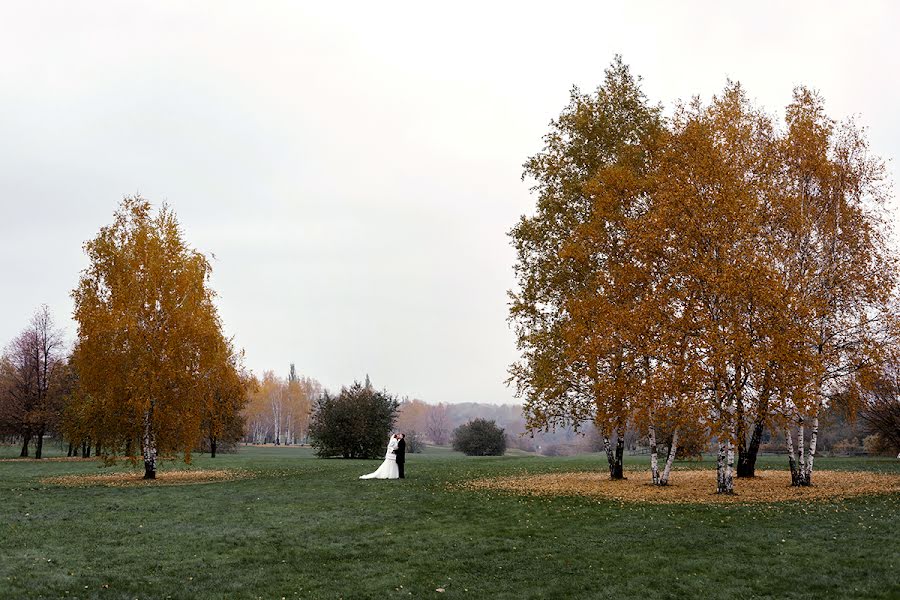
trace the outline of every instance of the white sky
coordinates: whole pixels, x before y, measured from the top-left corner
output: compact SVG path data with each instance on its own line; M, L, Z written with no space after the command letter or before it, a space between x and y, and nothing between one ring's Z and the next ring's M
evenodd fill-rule
M9 342L41 303L47 303L70 337L75 336L69 294L86 262L80 246L108 222L122 195L139 192L155 203L167 200L177 212L191 244L215 255L213 283L227 331L246 350L248 367L286 374L289 363L333 389L369 374L377 387L433 402L510 402L514 394L502 383L517 352L506 321L513 255L505 233L535 202L520 177L523 160L541 149L541 137L566 103L571 85L593 90L616 52L641 76L650 99L666 102L721 91L727 77L742 81L753 98L774 112L788 103L793 86L803 82L822 91L833 117L858 114L869 127L873 151L890 160L900 155L900 4L889 2L670 2L500 3L172 2L17 2L0 2L0 345Z

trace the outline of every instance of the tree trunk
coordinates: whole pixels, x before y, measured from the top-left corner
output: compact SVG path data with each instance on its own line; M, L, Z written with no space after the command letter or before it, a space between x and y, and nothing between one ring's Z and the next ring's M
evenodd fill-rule
M100 441L98 441L95 446L94 451L95 456L100 456L102 452L102 446Z
M217 440L216 438L211 436L210 439L210 450L211 458L215 458L216 457L217 445Z
M805 467L800 474L799 486L812 486L811 480L813 471L813 465L816 452L819 423L818 414L815 415L813 419L811 435L807 459L805 463Z
M623 461L624 449L624 433L622 429L614 430L617 437L615 452L611 446L608 437L604 437L604 441L610 470L610 478L614 480L620 480L624 479Z
M614 466L615 462L613 450L610 441L610 437L604 433L603 439L604 443L604 448L607 456L610 479L614 479Z
M727 451L726 456L726 471L725 475L726 485L728 489L728 493L733 493L734 465L735 452L734 451L734 431L732 428L731 437L728 441L726 447Z
M739 448L737 471L737 477L755 477L755 466L762 437L764 430L764 422L758 418L755 423L749 444L745 450L742 442Z
M23 435L23 445L20 453L20 457L29 457L29 445L31 438L31 434L32 433L28 432Z
M67 457L72 457L73 455L73 445L71 441L68 444Z
M721 493L724 485L724 462L725 458L723 442L720 439L717 443L717 457L716 464L717 486L717 493Z
M656 431L655 426L651 423L648 428L648 432L650 448L650 457L651 475L652 485L660 485L660 475L658 465Z
M42 451L44 431L42 427L37 434L35 456L36 459L42 459Z
M152 401L150 407L144 414L144 431L142 441L142 451L145 469L144 479L156 479L156 472L157 450L155 436L153 429L153 410L154 406Z
M785 433L788 450L789 465L791 474L791 485L796 486L800 485L799 481L800 479L798 465L793 440L793 434L789 425L785 429Z
M664 486L668 485L668 481L670 476L672 465L677 452L678 431L677 427L673 432L671 443L664 470L660 479L659 485Z
M623 427L618 432L618 437L616 451L616 470L618 479L624 479L624 460L625 438L625 432Z
M734 459L733 447L731 441L719 441L718 447L717 464L717 494L733 494L733 474L732 470Z

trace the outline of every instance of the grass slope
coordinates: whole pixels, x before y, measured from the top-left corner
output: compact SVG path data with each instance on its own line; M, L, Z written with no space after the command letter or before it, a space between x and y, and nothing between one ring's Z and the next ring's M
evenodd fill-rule
M195 467L251 469L254 479L200 485L151 488L58 487L41 484L38 478L75 473L98 473L96 462L0 462L0 598L383 598L387 597L494 598L729 598L900 598L900 542L896 533L900 495L890 495L821 503L765 506L632 505L570 497L528 498L485 492L446 491L447 484L470 478L519 473L603 469L602 456L547 458L528 456L469 458L442 450L409 457L406 481L358 481L357 476L375 469L377 461L316 460L307 449L242 448L239 454L195 459ZM900 472L896 460L820 458L816 468ZM784 458L763 456L760 467L784 468Z

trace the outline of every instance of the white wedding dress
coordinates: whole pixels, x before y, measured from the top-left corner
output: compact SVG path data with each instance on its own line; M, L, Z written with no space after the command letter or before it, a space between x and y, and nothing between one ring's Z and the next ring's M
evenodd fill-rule
M376 471L359 477L359 479L399 479L399 470L394 452L398 444L398 440L392 435L388 444L385 459Z

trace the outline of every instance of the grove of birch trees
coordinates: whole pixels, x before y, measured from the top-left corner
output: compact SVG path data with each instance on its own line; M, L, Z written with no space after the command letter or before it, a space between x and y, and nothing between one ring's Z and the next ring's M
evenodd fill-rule
M287 378L281 378L273 371L265 371L250 393L244 413L246 420L245 440L256 444L269 443L283 445L307 443L309 420L313 404L323 391L321 384L313 378L298 375L295 366L291 363Z
M629 68L617 57L593 95L573 89L569 103L544 138L545 148L525 163L523 177L533 181L537 204L534 213L522 217L510 234L517 258L510 311L522 357L510 369L532 430L593 421L604 437L611 478L623 478L624 430L630 424L648 435L653 484L667 485L681 430L701 431L717 445L717 492L733 493L734 476L752 476L764 429L776 432L786 441L793 485L811 485L821 411L831 403L843 402L851 413L859 404L870 373L889 359L895 330L893 299L897 275L884 208L888 196L883 163L869 152L864 130L853 121L838 123L826 114L822 97L808 88L797 87L780 120L754 104L740 83L730 82L708 104L697 98L666 111L648 100ZM660 465L659 448L669 449Z

